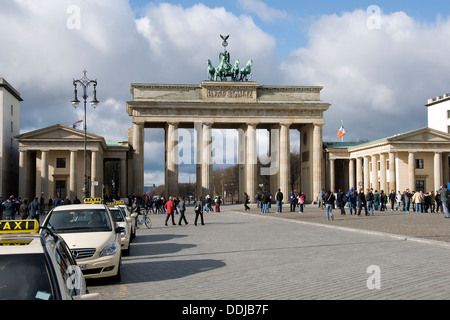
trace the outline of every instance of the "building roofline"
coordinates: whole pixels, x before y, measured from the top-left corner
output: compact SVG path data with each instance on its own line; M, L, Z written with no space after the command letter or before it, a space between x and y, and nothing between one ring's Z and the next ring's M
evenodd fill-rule
M13 87L3 78L0 77L0 87L2 87L4 88L19 101L23 101L23 99L21 97L19 92Z

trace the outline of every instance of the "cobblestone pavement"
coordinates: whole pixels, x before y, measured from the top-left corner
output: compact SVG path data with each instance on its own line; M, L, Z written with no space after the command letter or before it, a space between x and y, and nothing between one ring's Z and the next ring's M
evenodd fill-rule
M139 229L131 248L131 254L123 258L122 281L115 283L97 280L88 281L89 291L101 293L103 299L132 300L336 300L360 300L448 299L450 292L450 245L449 241L450 219L444 219L443 214L418 214L387 211L371 217L342 216L334 209L335 220L326 222L325 211L310 204L303 213L262 214L254 207L248 212L244 212L242 205L224 205L220 213L205 213L205 226L193 226L194 218L191 206L187 212L188 226L164 226L165 215L152 215L153 229Z

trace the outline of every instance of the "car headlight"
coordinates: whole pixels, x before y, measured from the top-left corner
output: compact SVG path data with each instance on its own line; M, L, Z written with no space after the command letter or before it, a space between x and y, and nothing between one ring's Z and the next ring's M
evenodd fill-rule
M125 230L121 232L121 236L122 238L126 236L126 230L124 229Z
M101 251L99 256L101 257L104 256L113 255L117 252L118 248L116 241L114 241L114 242L108 245L104 248Z

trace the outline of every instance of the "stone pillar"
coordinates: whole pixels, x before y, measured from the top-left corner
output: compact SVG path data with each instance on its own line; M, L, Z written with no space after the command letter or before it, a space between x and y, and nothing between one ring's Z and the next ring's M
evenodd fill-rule
M363 158L359 157L356 160L356 167L357 167L356 171L357 175L355 189L359 191L359 189L363 187L363 185L360 185L360 181L362 184L364 179L363 168Z
M127 159L125 158L121 158L120 161L120 194L119 192L120 197L124 197L128 196L127 187Z
M386 171L386 154L382 153L380 155L380 187L379 185L380 190L378 191L384 190L386 194L389 194L389 190L385 189L387 188L387 181L386 176L387 178Z
M336 191L335 188L335 159L331 159L329 160L330 174L330 190L331 192L335 192Z
M203 139L202 144L202 150L203 148L202 154L203 156L201 165L202 169L202 194L204 199L206 195L214 196L211 195L212 189L212 133L212 123L203 123L203 131L202 135Z
M435 152L434 155L434 191L439 190L440 186L442 185L442 153L440 152Z
M241 127L238 130L238 160L237 158L238 163L239 173L238 198L240 203L243 203L244 199L243 194L246 190L245 186L246 184L246 176L245 171L246 173L245 162L246 152L245 141L246 139L245 128Z
M256 133L256 129L257 123L251 123L247 125L247 137L246 160L246 192L250 197L250 201L255 202L254 197L256 193L257 187L257 154Z
M370 189L370 179L369 162L370 158L369 156L365 156L364 159L364 169L363 167L364 173L364 191L365 193L367 189Z
M371 171L371 180L373 191L377 190L379 191L378 183L377 160L377 155L371 155L372 170Z
M390 152L389 155L389 188L390 190L394 190L397 194L396 179L396 171L395 158L395 154L394 152Z
M144 193L144 123L133 123L132 130L133 152L133 181L134 183L132 189L133 193L137 196L142 196Z
M166 126L166 153L165 176L165 194L167 200L169 196L178 196L178 123L173 122L169 122Z
M415 153L413 152L409 152L408 159L408 184L410 191L416 190L415 189Z
M102 181L99 181L99 173L98 166L99 152L97 151L92 151L91 154L91 177L90 181L91 185L91 190L90 197L100 197L102 193ZM97 181L98 185L96 186L92 185L92 181ZM89 189L89 184L88 186ZM88 182L89 183L89 179Z
M29 181L28 158L28 152L23 150L19 150L19 193L18 197L24 198L28 198L29 194L28 193L29 185L30 185ZM13 196L17 197L17 194ZM9 194L8 197L10 196Z
M76 168L77 162L77 150L70 150L70 170L69 175L70 173L69 180L69 191L67 195L72 202L74 198L76 197L74 196L79 196L77 193L77 172ZM44 151L42 154L42 165L41 163L42 168L41 172L44 168L46 165L48 171L48 165L49 164L45 165L44 163L44 158L48 157L44 155ZM46 189L42 188L42 193L43 191L46 196ZM45 174L41 173L42 177Z
M49 151L47 150L42 150L41 153L41 190L44 194L44 199L48 199L49 195L48 191L49 177L49 172L48 161Z
M196 180L195 199L198 199L198 196L202 196L203 194L202 185L203 187L202 178L202 171L203 149L203 128L201 122L195 122L194 125L194 129L196 136L196 161L195 159L196 167Z
M279 151L280 156L279 165L280 165L279 170L280 189L284 196L284 202L289 202L288 196L290 192L290 182L291 178L290 165L290 137L289 132L290 128L290 124L281 124L280 141L280 153Z
M312 158L312 167L313 177L312 181L313 189L312 187L313 194L311 197L314 201L318 201L318 195L322 187L322 165L323 149L322 132L322 128L323 124L314 124L313 133Z
M349 184L348 188L350 189L352 188L356 189L357 187L357 186L355 182L355 159L351 159L350 157L349 162Z

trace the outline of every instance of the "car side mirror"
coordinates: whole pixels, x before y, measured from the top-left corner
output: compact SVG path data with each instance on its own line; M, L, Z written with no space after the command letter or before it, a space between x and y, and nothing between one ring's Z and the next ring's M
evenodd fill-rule
M115 232L117 233L121 233L122 232L126 230L124 229L126 228L122 227L119 226L115 228Z

